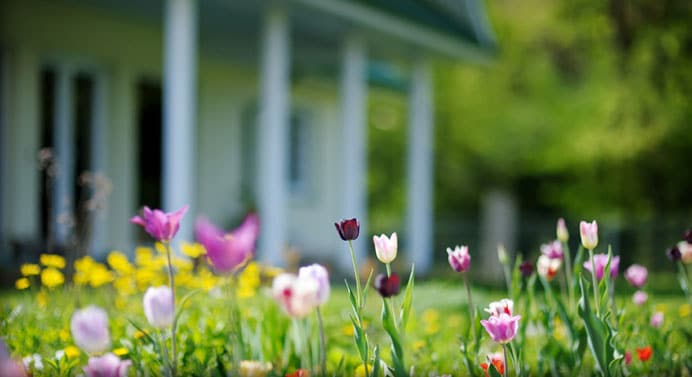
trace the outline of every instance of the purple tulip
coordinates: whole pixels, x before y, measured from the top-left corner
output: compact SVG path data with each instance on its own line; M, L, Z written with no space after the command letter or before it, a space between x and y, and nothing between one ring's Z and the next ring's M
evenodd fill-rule
M169 286L161 286L159 287L149 287L146 292L143 298L143 304L145 315L150 324L158 328L165 328L169 326L173 323L174 315L174 303L173 294Z
M527 278L531 276L533 272L534 267L532 263L529 261L523 261L519 267L519 269L522 275L522 277Z
M641 288L645 284L647 280L648 272L646 268L638 264L634 264L629 267L626 271L624 275L625 279L633 286L636 288Z
M564 256L562 244L559 240L557 240L550 243L541 245L540 250L541 248L541 253L551 259L563 259L563 254Z
M583 221L580 222L580 233L582 244L586 249L591 250L595 249L598 243L598 226L595 220L590 223Z
M317 305L321 305L325 303L329 297L330 293L330 289L329 276L327 269L323 266L319 264L313 264L308 266L302 267L299 270L298 277L303 279L307 278L311 278L315 280L318 286L317 293Z
M596 269L595 276L599 281L603 278L604 272L605 267L608 261L608 254L595 254L593 256ZM610 277L614 278L618 275L619 263L620 259L619 256L614 256L611 261L610 270ZM583 264L583 268L593 273L592 268L592 260L588 260Z
M110 336L108 326L108 317L106 312L101 308L94 306L89 306L83 309L75 311L71 319L71 330L72 336L76 344L82 349L88 353L98 353L106 351L110 345Z
M519 316L512 316L502 312L500 315L493 315L488 318L488 320L480 320L481 323L493 340L498 343L503 344L510 342L516 335L518 327L518 323L521 317Z
M359 235L360 225L359 221L356 218L344 219L334 224L342 240L346 241L355 240L357 239Z
M174 238L179 229L181 219L187 211L189 206L187 205L172 213L166 213L158 209L152 210L145 206L142 212L142 216L135 216L130 219L130 222L144 227L145 231L158 241L169 241Z
M385 298L394 296L399 294L400 290L401 282L400 277L396 273L392 273L389 277L386 274L382 273L378 274L374 280L373 287L379 292L381 296Z
M648 299L648 295L643 291L639 290L633 294L633 302L637 305L641 305L645 304Z
M680 249L677 246L673 246L666 251L666 253L668 257L672 262L676 262L681 260L682 256Z
M447 248L448 257L448 261L453 270L457 272L464 272L468 270L470 266L471 257L468 250L468 246L455 246L455 249Z
M240 226L228 234L224 234L223 230L215 226L204 218L200 218L197 222L195 228L196 238L198 242L204 246L207 252L207 256L216 271L220 273L226 273L235 271L244 265L244 263L252 257L255 250L255 246L259 231L259 221L257 215L253 214L248 214Z
M128 375L128 369L132 363L129 359L125 361L121 360L115 355L111 353L108 353L100 357L92 357L89 359L88 364L84 369L85 377L124 377Z

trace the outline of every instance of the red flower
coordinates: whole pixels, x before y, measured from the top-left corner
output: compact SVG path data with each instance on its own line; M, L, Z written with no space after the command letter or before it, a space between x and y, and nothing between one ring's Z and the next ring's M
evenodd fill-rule
M636 351L638 353L638 357L640 361L646 362L647 361L651 358L652 354L652 349L650 345L645 346L647 347L641 348L637 348Z
M309 371L305 369L299 369L295 371L296 372L286 374L285 377L309 377Z
M497 371L500 375L504 375L504 363L502 354L498 353L493 354L488 354L488 361L492 363ZM489 377L489 363L484 362L484 363L479 364L484 371L485 377Z
M355 218L350 219L344 219L334 224L341 238L345 241L354 240L358 238L360 225L358 220Z
M381 296L385 298L397 295L400 291L401 281L398 275L394 272L388 277L384 274L378 274L374 281L374 288L379 292Z

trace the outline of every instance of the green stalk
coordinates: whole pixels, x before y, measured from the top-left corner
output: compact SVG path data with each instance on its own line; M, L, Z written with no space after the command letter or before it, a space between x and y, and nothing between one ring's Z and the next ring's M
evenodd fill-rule
M352 240L348 241L354 272L354 276L356 284L356 290L357 294L356 294L358 309L362 308L362 294L360 280L357 265L357 263L353 247Z
M174 319L171 325L170 332L171 330L171 348L172 348L170 364L171 376L175 376L177 367L177 357L176 334L176 317L174 314ZM168 241L163 241L167 251L168 273L169 281L169 285L172 293L173 307L173 313L175 313L175 294L174 273L172 263L172 249Z
M597 315L600 319L600 304L598 296L598 287L596 277L596 268L595 261L593 255L593 249L589 249L589 256L591 261L592 269L591 273L594 296L595 301L594 303L596 310ZM604 273L605 275L605 270Z
M508 377L508 373L509 367L508 362L507 347L506 343L503 343L503 348L504 366L504 377Z
M318 306L316 311L317 313L318 324L320 339L320 355L321 367L322 377L326 377L327 372L326 365L326 342L324 330L323 320L322 318L320 306Z
M572 277L571 257L568 243L563 243L563 250L564 248L563 258L565 261L565 277L567 281L568 296L570 304L569 303L570 312L573 308L574 302L574 287Z
M466 288L467 294L467 301L469 308L471 325L472 333L475 340L476 338L476 333L475 312L475 308L473 307L471 291L468 282L467 274L466 273L462 273L464 280L464 284Z

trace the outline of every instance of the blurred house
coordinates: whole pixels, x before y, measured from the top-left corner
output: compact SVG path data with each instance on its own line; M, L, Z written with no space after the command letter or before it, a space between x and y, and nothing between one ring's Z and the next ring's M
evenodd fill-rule
M287 0L281 1L181 0L5 0L0 3L0 74L1 240L5 260L10 260L11 250L46 248L45 240L63 246L76 231L88 235L88 247L97 257L112 249L130 251L136 243L147 241L128 220L143 204L169 211L191 204L180 233L180 239L192 239L194 218L202 214L229 229L249 210L258 211L261 221L260 259L281 265L283 252L291 247L311 257L330 255L343 248L332 223L343 217L359 217L363 222L360 253L371 247L367 240L366 207L366 104L369 88L387 87L409 97L407 229L403 230L405 247L421 273L429 267L432 241L432 153L433 111L431 60L440 59L484 60L494 44L480 0ZM96 195L91 187L78 184L83 172L102 173L113 185L104 210L84 216L83 203ZM40 149L49 147L51 154L38 159ZM349 265L347 254L335 261Z

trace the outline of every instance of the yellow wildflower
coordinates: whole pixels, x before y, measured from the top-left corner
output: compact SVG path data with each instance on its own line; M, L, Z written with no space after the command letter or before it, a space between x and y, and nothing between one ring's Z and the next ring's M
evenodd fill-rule
M59 333L59 337L62 342L64 342L68 341L71 337L70 331L69 331L66 329L61 329Z
M691 313L692 315L692 306L691 308L690 304L684 304L679 307L679 316L683 318L690 316Z
M37 264L22 264L20 268L20 271L23 276L32 276L39 275L41 269L39 265Z
M140 247L142 246L135 248L135 263L140 266L142 266L146 265L150 263L153 257L153 251L151 248L147 247Z
M134 271L134 268L130 262L125 254L119 251L111 251L107 257L107 262L110 267L114 270L121 274L128 274Z
M45 287L51 288L58 287L64 283L64 275L58 269L51 267L44 269L41 273L41 279L42 285L47 286Z
M660 303L655 305L655 311L661 312L665 312L666 308L665 304Z
M425 310L422 314L422 318L424 322L429 323L437 322L439 319L439 312L434 309L430 308Z
M22 290L26 289L30 287L30 282L28 278L24 277L19 279L15 282L15 285L16 289L21 290Z
M59 269L63 269L65 266L65 259L63 256L55 254L40 254L40 263L47 267L53 267Z
M341 328L341 333L344 335L349 336L353 336L354 334L354 330L353 325L349 324L350 325L346 325Z
M194 263L190 260L186 258L179 258L175 257L177 258L172 258L172 262L173 266L179 270L185 270L189 271L193 269L194 267Z
M47 304L47 296L46 292L42 289L37 295L37 302L40 308L45 308Z
M361 362L357 368L356 368L354 372L354 376L359 377L365 377L369 376L366 373L365 367ZM374 367L370 364L368 364L368 373L372 373Z
M134 334L134 338L136 339L140 339L144 337L149 334L145 331L143 331L137 330Z
M86 272L90 271L93 266L96 262L94 261L95 260L88 255L78 259L74 262L74 267L76 271L81 271Z
M117 292L121 295L126 296L134 293L136 289L133 278L129 276L122 276L124 277L119 277L114 280L113 285Z
M165 255L168 251L168 249L164 244L160 242L156 242L155 244L155 248L157 252Z
M438 322L429 322L425 328L425 331L426 335L433 335L439 332L439 326Z
M198 243L191 243L183 242L181 245L181 250L183 254L191 258L197 258L202 255L206 254L206 251L203 246Z
M95 264L90 276L89 282L92 287L97 288L113 281L114 280L114 276L112 272L106 268L106 266L100 263Z
M120 357L128 354L128 349L124 347L120 347L115 349L114 348L113 353L116 355Z
M72 345L67 347L64 350L64 352L68 359L71 359L79 356L80 354L80 350L75 346Z

